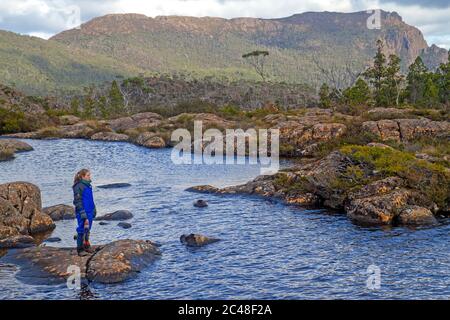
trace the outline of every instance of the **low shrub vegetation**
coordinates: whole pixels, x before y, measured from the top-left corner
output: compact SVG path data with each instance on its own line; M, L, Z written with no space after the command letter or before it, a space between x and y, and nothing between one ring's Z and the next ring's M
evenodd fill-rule
M379 174L383 177L398 176L405 179L410 186L421 191L430 199L436 203L440 208L444 208L448 206L450 194L450 173L448 169L441 165L418 159L410 153L393 149L389 149L377 147L350 145L341 148L340 151L345 154L358 161L369 165Z

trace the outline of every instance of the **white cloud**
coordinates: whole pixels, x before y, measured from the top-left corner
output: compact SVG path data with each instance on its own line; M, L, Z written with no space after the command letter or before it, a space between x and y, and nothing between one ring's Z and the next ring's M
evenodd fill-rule
M397 11L407 23L414 25L420 28L430 43L438 42L446 47L450 46L450 18L450 3L446 0L384 0L237 0L153 0L149 1L137 0L0 0L0 28L22 33L46 37L74 26L73 15L65 11L69 5L80 7L81 19L84 23L94 17L110 13L141 13L152 17L160 15L216 16L226 18L241 17L245 16L250 17L273 18L283 17L307 11L329 11L348 12L379 8L389 11Z

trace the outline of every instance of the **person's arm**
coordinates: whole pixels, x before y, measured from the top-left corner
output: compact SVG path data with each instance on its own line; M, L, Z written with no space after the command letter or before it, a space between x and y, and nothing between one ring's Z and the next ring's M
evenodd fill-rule
M79 212L82 219L87 219L87 215L83 205L83 198L84 186L81 184L79 184L75 186L73 190L74 192L74 203L76 210L76 212Z

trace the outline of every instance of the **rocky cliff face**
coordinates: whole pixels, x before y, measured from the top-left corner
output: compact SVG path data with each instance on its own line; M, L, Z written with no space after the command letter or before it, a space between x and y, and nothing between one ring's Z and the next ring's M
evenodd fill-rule
M82 25L80 29L70 30L60 33L51 39L65 44L72 48L84 48L96 53L101 53L119 60L131 62L143 70L158 71L189 71L204 74L235 76L255 76L240 56L244 53L257 48L267 48L271 53L268 71L272 78L279 80L311 83L317 73L314 67L313 56L319 59L323 64L352 62L355 68L361 69L369 64L375 51L376 39L383 39L386 45L386 53L400 54L405 70L418 56L422 56L430 67L435 67L447 60L447 51L434 46L429 48L420 30L405 23L398 14L382 11L381 16L381 30L369 29L366 24L371 14L365 12L349 13L305 13L286 18L272 20L251 18L224 19L207 17L201 18L172 16L151 18L137 14L111 15L97 18Z

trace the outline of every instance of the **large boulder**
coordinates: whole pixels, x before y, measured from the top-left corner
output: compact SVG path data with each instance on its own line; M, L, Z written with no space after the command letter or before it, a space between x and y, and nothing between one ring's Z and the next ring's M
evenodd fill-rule
M4 149L8 149L12 150L17 153L19 152L23 152L32 151L33 149L34 148L27 143L19 140L11 139L0 139L0 150Z
M0 139L0 161L3 161L10 160L14 159L14 154L17 153L21 152L32 151L33 149L30 145L22 141L17 140L13 139Z
M363 129L367 132L369 132L385 141L392 140L400 142L401 141L408 141L422 137L427 136L431 137L448 135L450 131L450 123L445 121L432 121L423 117L422 119L398 119L390 120L368 121L363 123Z
M51 217L53 221L68 220L72 220L76 218L75 211L74 207L69 205L59 204L61 205L57 205L45 208L41 211Z
M76 124L58 127L55 133L56 137L59 138L66 138L70 139L75 138L88 138L93 135L95 131L89 123L85 122L81 122Z
M188 122L201 121L203 126L203 127L218 128L218 129L223 128L228 128L230 129L234 127L234 123L219 116L215 114L209 113L200 113L196 114L190 113L183 113L170 118L169 117L168 121L175 124Z
M100 132L91 136L91 140L101 141L116 142L125 142L129 140L129 138L128 136L124 134L120 134L112 132Z
M159 126L161 124L162 118L159 114L154 113L150 112L144 112L146 113L141 113L133 115L134 116L124 117L120 118L109 121L108 123L112 130L117 131L124 131L132 129L143 128L151 128Z
M335 113L331 110L327 110L315 108L312 108L305 111L305 115L292 115L272 114L267 116L263 119L269 126L280 130L280 145L289 147L280 149L280 155L291 156L311 156L320 143L338 138L345 134L348 130L345 124L336 122L336 119L340 118L345 121L347 117L341 114Z
M389 177L385 179L376 181L363 187L359 190L350 194L345 208L348 216L353 220L362 224L383 224L388 225L400 223L401 224L427 224L436 222L431 211L437 206L415 190L407 188L406 183L403 179L396 177Z
M139 145L147 148L156 149L165 148L167 145L165 141L161 137L154 133L149 132L145 132L145 133L140 134L137 138L135 142Z
M22 182L17 182L0 185L0 240L19 235L32 235L53 230L55 226L50 216L42 212L41 196L39 188L33 184Z
M400 211L398 218L398 222L405 225L429 225L436 224L437 220L431 211L427 208L422 207L418 206L407 206Z
M59 117L59 122L63 125L73 125L81 121L81 119L80 118L73 115L64 115Z
M65 281L71 276L69 267L78 266L81 272L81 277L90 281L102 283L116 283L124 281L134 276L146 267L162 254L152 241L132 240L119 240L103 246L94 247L94 253L84 255L80 257L74 248L37 247L29 248L19 251L10 252L4 258L7 262L19 265L21 269L17 276L32 282L33 280L40 281L47 283L52 280L61 281Z

